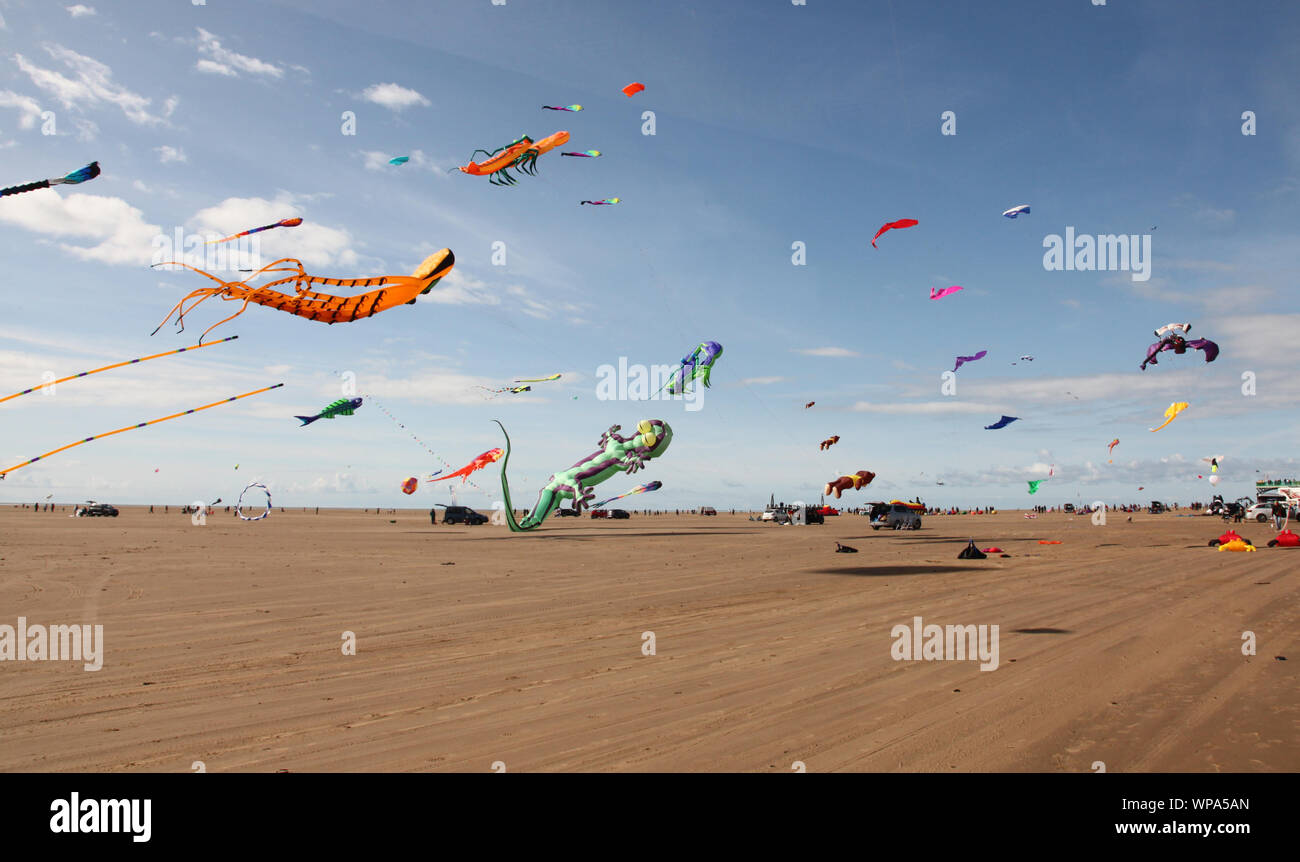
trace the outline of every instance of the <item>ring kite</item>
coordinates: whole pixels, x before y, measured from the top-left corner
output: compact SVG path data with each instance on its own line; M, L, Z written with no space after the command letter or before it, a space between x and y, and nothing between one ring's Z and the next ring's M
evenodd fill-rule
M99 176L101 172L98 161L94 161L82 168L71 172L61 178L52 178L6 188L0 189L0 197L8 196L48 188L53 185L64 184L79 184L93 179Z
M198 273L216 282L219 286L198 289L182 298L155 330L153 335L175 315L182 332L184 315L209 298L217 295L226 301L244 300L240 310L205 330L199 341L213 329L243 313L250 301L305 318L330 324L355 321L404 304L414 304L418 296L427 293L454 268L454 253L444 248L425 259L411 276L378 276L367 278L342 279L307 275L300 260L287 258L272 262L240 281L227 281L182 262L174 261L159 265L178 265ZM379 289L351 296L338 296L307 290L309 284L320 284L344 287L375 287ZM293 273L255 287L247 282L263 273ZM295 292L291 295L272 288L292 284ZM186 308L185 303L192 299L196 300ZM287 268L279 264L293 264Z
M280 227L294 227L302 225L303 219L299 217L283 219L275 223L251 229L226 237L219 239L207 241L205 244L211 244L222 243L253 234Z
M235 512L238 517L245 521L256 521L264 519L269 516L272 510L272 505L271 494L267 486L261 483L250 483L241 491L235 508ZM262 513L256 516L252 517L245 516L242 511L243 495L253 488L257 488L262 490L266 497L266 508Z
M871 242L873 248L876 248L876 240L885 232L892 229L910 228L919 224L918 220L912 219L902 219L892 222L885 223L876 233Z
M971 356L957 356L955 366L953 370L955 373L964 363L971 362L981 359L987 355L988 350L982 350Z
M661 456L671 443L673 430L662 420L642 420L637 423L635 435L627 439L619 434L620 426L612 426L598 439L600 448L563 471L552 475L547 484L541 491L533 510L519 522L515 520L506 473L511 446L508 434L499 420L495 420L505 436L505 456L502 462L501 479L507 523L512 532L523 532L537 529L551 513L558 509L564 500L573 500L573 510L579 512L590 505L595 486L618 472L633 473L644 467L646 461Z
M1154 432L1161 430L1169 424L1182 412L1190 406L1188 402L1175 402L1170 405L1165 412L1166 421L1155 428L1149 429L1149 431Z
M567 143L570 137L568 131L559 131L537 142L525 135L505 147L490 152L480 149L473 151L469 164L458 168L461 172L475 176L489 176L489 183L496 185L514 185L517 181L508 170L512 168L530 176L535 176L537 157ZM482 152L486 157L482 163L475 163L472 157Z
M155 424L208 409L247 397L282 387L284 383L279 383L271 386L265 387L198 407L145 422L129 425L122 428L92 436L66 445L42 454L7 469L0 471L0 479L4 478L6 474L66 450L98 439Z
M994 430L1003 428L1015 421L1019 421L1019 417L1015 417L1004 415L1002 415L1000 419L994 423L988 426L984 426L986 430Z

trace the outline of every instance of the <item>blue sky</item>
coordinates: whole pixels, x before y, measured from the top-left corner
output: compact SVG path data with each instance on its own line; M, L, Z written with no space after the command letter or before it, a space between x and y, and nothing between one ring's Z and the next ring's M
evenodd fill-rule
M375 407L300 430L293 418L337 399L344 370L454 467L501 442L493 417L511 430L513 499L523 506L549 475L592 451L602 429L663 417L676 431L671 449L647 471L607 482L601 498L658 478L665 488L635 505L739 507L816 496L826 480L864 468L880 476L861 500L898 496L957 505L1209 498L1200 457L1224 454L1222 493L1244 496L1259 473L1297 475L1297 373L1287 349L1300 322L1294 292L1300 195L1300 112L1292 97L1300 66L1300 8L1289 2L827 2L439 2L90 2L73 5L0 0L0 181L7 185L58 175L98 158L105 172L95 182L0 200L0 248L7 313L0 323L0 388L6 394L58 375L187 344L235 306L200 305L182 333L152 329L201 276L149 269L155 236L235 231L296 215L304 226L261 234L263 259L300 256L311 273L341 277L407 272L438 247L454 249L457 270L418 304L332 328L258 306L215 331L239 341L96 376L1 405L3 468L73 440L281 381L275 392L85 446L9 474L0 501L100 499L131 503L232 499L248 480L266 481L284 506L426 505L450 500L446 483L403 497L400 480L442 468ZM674 363L705 339L725 345L702 406L596 400L596 369L605 363ZM1127 272L1045 271L1043 238L1070 228L1081 234L1151 234L1152 278L1136 283ZM525 134L537 138L567 128L571 150L601 149L602 159L541 157L538 175L507 189L447 169ZM1191 354L1137 370L1154 327L1185 320L1224 351L1212 365ZM559 372L562 380L488 402L476 388ZM500 498L495 467L457 496L481 508ZM958 372L956 396L940 394L955 355L990 352ZM1149 433L1173 400L1193 407L1162 432ZM883 222L915 217L919 226L869 241ZM1057 475L1031 498L1024 484L1052 466ZM618 207L579 207L578 200L618 196ZM1022 418L1002 431L982 430L1004 413ZM999 213L1024 202L1034 211L1012 222ZM940 134L943 111L956 114L956 135ZM1242 112L1254 111L1258 133L1242 135ZM635 79L648 89L629 100L619 90ZM1242 395L1242 373L1255 374L1256 395ZM806 265L792 265L794 242L806 244ZM966 288L932 303L930 287ZM495 242L505 243L506 266L492 265ZM643 134L643 111L654 111L655 135ZM583 113L540 111L579 102ZM357 134L341 134L350 110Z

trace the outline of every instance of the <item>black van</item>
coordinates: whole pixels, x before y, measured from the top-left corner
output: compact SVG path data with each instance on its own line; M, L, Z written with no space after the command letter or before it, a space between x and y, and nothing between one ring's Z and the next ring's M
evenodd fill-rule
M444 524L451 525L459 524L474 525L488 524L488 517L474 510L464 506L445 506ZM431 510L431 519L432 519L436 510Z

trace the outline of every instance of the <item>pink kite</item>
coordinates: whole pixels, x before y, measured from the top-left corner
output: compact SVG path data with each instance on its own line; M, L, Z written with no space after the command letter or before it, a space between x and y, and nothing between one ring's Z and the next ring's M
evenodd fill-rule
M897 221L886 223L878 230L873 238L871 244L877 248L875 240L888 230L895 229L908 228L920 224L916 219L902 219Z
M931 287L930 299L933 300L939 299L964 289L960 286L952 286L937 291L935 288Z
M645 90L645 86L638 82L634 82L622 88L622 92L629 98L638 93Z

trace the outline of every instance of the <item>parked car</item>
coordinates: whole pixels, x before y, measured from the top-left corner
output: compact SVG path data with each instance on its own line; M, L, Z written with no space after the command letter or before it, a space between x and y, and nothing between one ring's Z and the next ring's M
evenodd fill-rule
M610 517L610 511L602 509L594 509L590 511L590 517L593 519L604 519Z
M111 505L88 500L87 503L77 507L73 513L78 517L95 517L99 516L116 517L119 515L119 510L115 507Z
M615 509L610 511L610 517L613 519L630 519L630 514L628 511L620 509Z
M1262 523L1267 522L1272 516L1272 502L1264 502L1251 505L1245 512L1245 519L1249 521L1256 521Z
M1147 510L1149 514L1160 514L1168 511L1168 507L1160 501L1152 501Z
M700 507L699 514L703 516L716 516L717 512L715 508L710 506Z
M888 528L897 530L910 529L920 529L922 522L922 514L918 509L899 502L888 503L878 502L871 504L870 512L871 526L873 530Z
M579 511L569 507L562 507L556 510L556 517L577 517L581 514Z
M1075 508L1074 504L1070 503L1063 504L1063 512L1068 513L1075 513Z
M462 506L445 506L444 524L451 525L457 524L474 525L488 524L488 517L468 507Z

